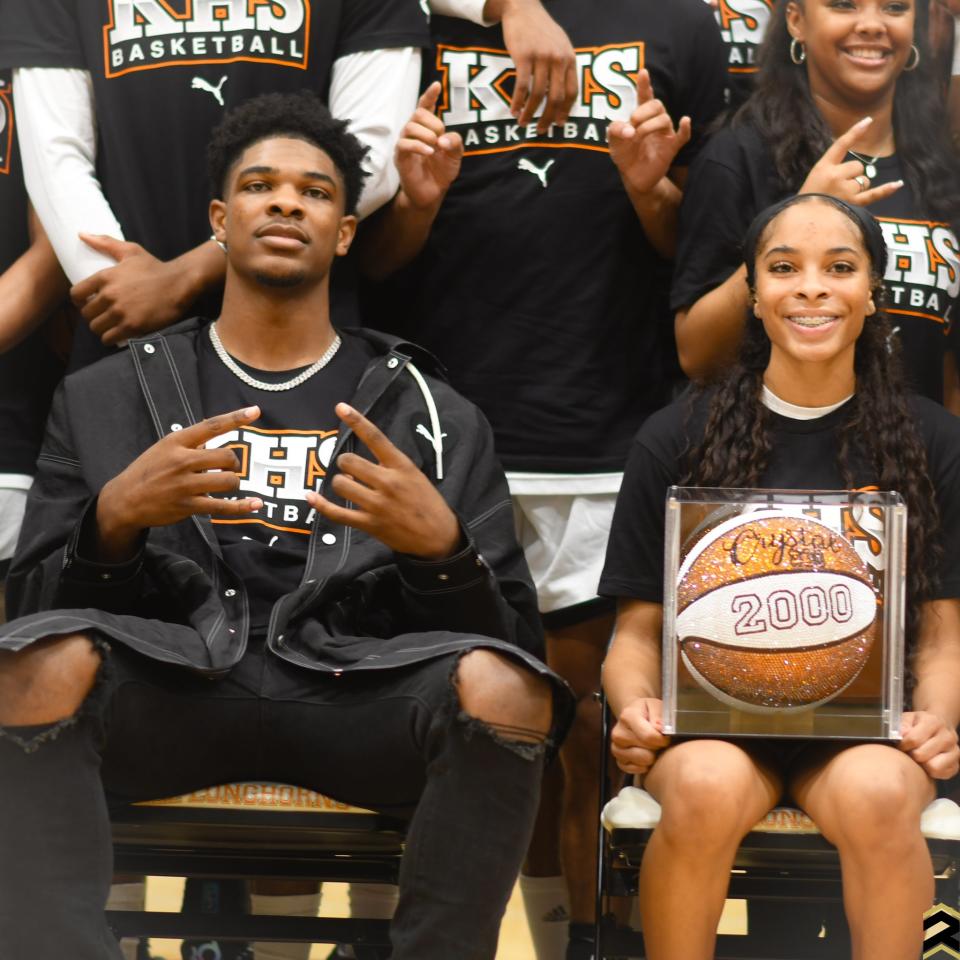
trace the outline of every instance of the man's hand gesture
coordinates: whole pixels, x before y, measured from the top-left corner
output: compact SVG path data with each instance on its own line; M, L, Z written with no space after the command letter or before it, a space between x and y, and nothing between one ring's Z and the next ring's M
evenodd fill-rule
M682 147L691 139L691 122L689 117L683 116L676 128L663 103L655 98L648 71L644 69L639 72L637 79L638 104L628 121L614 121L608 127L608 143L611 157L616 165L628 190L641 194L650 192L669 171Z
M418 209L429 209L440 205L449 187L459 174L464 148L462 139L458 133L447 133L443 123L435 112L441 89L440 82L433 82L420 97L417 109L403 130L395 151L395 163L400 176L401 186L411 205Z
M137 539L144 529L173 524L194 515L226 517L247 516L264 506L258 498L222 499L212 495L230 493L239 487L238 460L230 449L206 449L206 443L228 431L255 421L260 415L259 407L254 406L213 417L168 435L155 443L102 488L97 504L98 558L106 562L121 562L133 556Z
M431 560L445 559L457 551L461 536L458 520L440 493L414 463L387 438L380 429L346 403L339 403L335 412L367 447L376 459L376 464L354 453L345 453L336 460L340 472L332 478L332 490L354 507L342 507L311 491L306 492L307 500L319 513L331 521L361 530L375 537L395 551Z

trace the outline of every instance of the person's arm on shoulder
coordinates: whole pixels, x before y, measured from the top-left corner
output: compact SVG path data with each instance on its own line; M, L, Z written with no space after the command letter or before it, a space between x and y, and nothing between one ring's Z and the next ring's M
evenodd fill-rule
M928 602L922 605L919 633L912 669L917 679L912 698L913 710L904 713L901 731L900 749L908 753L934 779L946 779L956 774L960 768L960 750L958 746L957 727L960 722L960 599L942 599Z
M618 765L624 772L644 775L653 763L658 752L670 743L662 730L661 674L662 608L660 604L639 600L621 599L618 604L617 620L613 639L602 669L603 688L617 721L611 733L611 750Z
M127 242L96 176L96 125L90 72L76 69L32 68L14 72L14 94L27 191L66 275L74 285L70 295L93 331L108 345L117 345L133 336L165 327L183 317L198 294L222 281L226 264L219 248L207 241L172 261L160 261L137 243Z
M30 213L32 242L29 247L0 277L0 353L10 349L36 329L65 298L68 290L68 283L42 225L31 208Z
M96 174L96 125L92 81L88 70L62 68L22 68L14 71L13 90L25 184L32 204L64 271L72 284L116 263L113 258L89 247L79 238L82 231L123 238L121 227L107 202Z
M565 32L547 12L540 0L430 0L433 13L463 18L484 26L501 23L505 45L517 69L511 112L521 125L531 123L542 103L544 109L537 123L539 132L545 133L551 124L565 123L578 92L578 82L575 52Z
M424 246L450 186L459 174L463 153L463 143L459 133L448 133L435 111L441 87L439 82L434 82L420 98L417 109L404 128L396 147L395 164L400 180L400 190L389 205L370 221L360 233L358 249L364 273L373 280L382 280L414 259Z

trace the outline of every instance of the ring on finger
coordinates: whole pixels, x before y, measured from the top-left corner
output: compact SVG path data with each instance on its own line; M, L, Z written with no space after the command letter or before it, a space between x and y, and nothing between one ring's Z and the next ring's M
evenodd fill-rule
M854 178L859 187L859 191L862 192L868 188L870 182L868 178L864 175L860 175Z

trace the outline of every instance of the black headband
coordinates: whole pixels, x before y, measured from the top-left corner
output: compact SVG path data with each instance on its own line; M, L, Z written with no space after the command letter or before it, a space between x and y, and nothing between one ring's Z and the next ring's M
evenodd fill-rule
M749 285L752 289L755 284L755 262L758 244L767 225L784 210L796 204L810 200L817 200L828 203L846 215L859 229L875 275L881 279L885 274L887 259L886 243L881 229L874 217L862 207L852 205L836 197L824 194L811 193L791 196L761 211L754 219L747 231L743 247Z

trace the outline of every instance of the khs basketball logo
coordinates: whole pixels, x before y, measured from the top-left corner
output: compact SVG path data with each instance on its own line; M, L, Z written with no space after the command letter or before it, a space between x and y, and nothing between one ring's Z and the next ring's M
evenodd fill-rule
M246 524L260 525L279 531L308 535L316 513L304 500L304 490L318 490L320 483L326 475L337 439L338 431L265 430L247 427L227 432L209 442L207 448L230 448L239 460L240 486L231 499L257 496L262 499L264 505L259 514L243 519L214 519L213 523Z
M896 220L878 217L888 248L888 264L885 278L888 294L887 313L925 319L942 325L945 334L949 331L954 300L960 292L960 248L955 235L947 223L907 220Z
M10 170L14 131L12 88L8 73L0 75L0 174L9 174Z
M636 104L636 77L644 62L644 43L635 42L599 47L578 48L576 52L579 94L566 123L552 125L546 134L538 136L535 123L520 127L509 111L517 70L507 51L487 48L469 48L438 45L437 68L442 85L438 114L448 129L460 132L464 141L466 155L494 153L520 149L529 145L540 147L572 147L606 152L606 128L611 120L628 119Z
M765 34L773 9L773 0L719 0L715 15L724 41L728 49L728 72L733 73L753 73L757 71L756 60L757 50Z
M250 61L307 69L311 0L108 0L109 22L104 28L104 65L107 78L142 70L183 65Z

